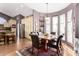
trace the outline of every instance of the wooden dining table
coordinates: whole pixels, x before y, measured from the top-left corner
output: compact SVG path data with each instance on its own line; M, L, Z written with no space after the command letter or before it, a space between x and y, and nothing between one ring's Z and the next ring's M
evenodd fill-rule
M53 38L49 36L39 36L39 38L43 44L45 46L43 47L45 51L48 51L48 42Z

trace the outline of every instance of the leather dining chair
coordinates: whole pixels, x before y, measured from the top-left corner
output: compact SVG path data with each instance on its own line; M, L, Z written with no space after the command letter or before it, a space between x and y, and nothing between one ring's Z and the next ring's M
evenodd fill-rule
M37 51L37 56L39 53L39 51L41 48L42 47L39 41L39 39L38 35L30 35L32 40L32 54L34 54L33 51L34 53L34 48L37 49L38 53Z
M55 48L57 51L58 56L59 55L62 44L61 45L62 41L63 35L60 35L57 40L58 41L53 40L53 42L49 42L48 44L49 48L52 47L50 48ZM55 42L57 44L52 44Z

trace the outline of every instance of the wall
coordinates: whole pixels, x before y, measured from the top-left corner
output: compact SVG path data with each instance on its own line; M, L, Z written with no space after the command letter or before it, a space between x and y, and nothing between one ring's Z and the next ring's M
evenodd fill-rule
M25 24L25 37L28 37L31 31L32 33L33 29L33 16L29 16L25 17L23 20L22 18L21 24Z
M76 10L76 37L79 38L79 5L78 3Z
M74 13L75 23L76 21L75 26L75 31L76 29L75 36L75 41L74 39L75 46L74 50L78 51L77 53L79 53L79 3L78 2L75 6Z

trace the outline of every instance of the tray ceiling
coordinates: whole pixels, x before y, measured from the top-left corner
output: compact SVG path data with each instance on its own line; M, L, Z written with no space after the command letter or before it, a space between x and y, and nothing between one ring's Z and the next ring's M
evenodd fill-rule
M33 13L33 9L39 12L46 13L47 13L47 5L44 3L0 3L0 12L1 12L13 17L19 14L22 14L24 16L32 15ZM58 11L65 8L66 7L71 3L49 3L48 6L48 11L49 13Z

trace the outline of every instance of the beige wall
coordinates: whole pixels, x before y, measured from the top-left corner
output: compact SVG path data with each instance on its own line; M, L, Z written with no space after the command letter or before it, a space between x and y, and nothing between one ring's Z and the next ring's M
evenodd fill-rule
M28 37L30 32L34 31L33 30L33 16L27 16L29 17L24 17L26 18L22 19L22 22L20 23L25 24L25 37Z
M16 20L12 19L11 18L8 22L4 23L4 27L9 27L13 25L11 24L16 24ZM11 28L12 31L15 32L14 34L16 35L16 28Z

